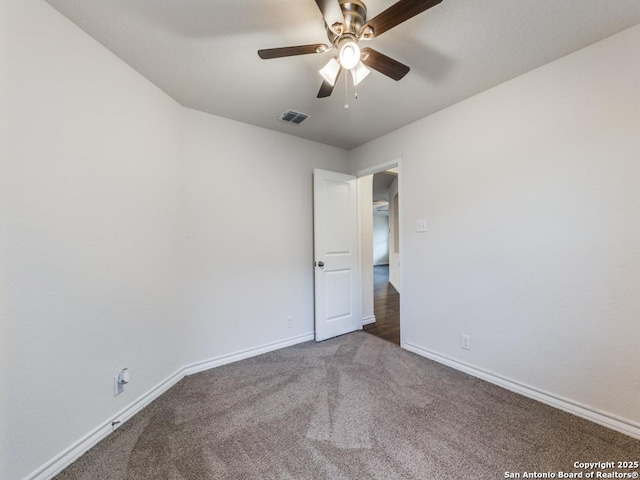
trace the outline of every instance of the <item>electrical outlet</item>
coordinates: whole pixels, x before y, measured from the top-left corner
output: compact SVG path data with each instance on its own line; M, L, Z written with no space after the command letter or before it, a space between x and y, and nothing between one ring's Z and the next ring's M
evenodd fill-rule
M287 328L291 328L293 327L293 323L292 316L288 315L290 316L287 316Z
M471 348L471 344L470 335L466 334L461 334L461 348L463 349L470 350Z
M118 396L120 394L124 391L125 384L121 383L120 380L120 374L116 374L114 378L114 396Z
M117 396L123 392L126 384L128 384L130 380L130 376L128 368L124 368L121 372L114 377L114 396Z
M416 223L416 231L419 232L426 232L427 230L427 220L425 219L418 219Z

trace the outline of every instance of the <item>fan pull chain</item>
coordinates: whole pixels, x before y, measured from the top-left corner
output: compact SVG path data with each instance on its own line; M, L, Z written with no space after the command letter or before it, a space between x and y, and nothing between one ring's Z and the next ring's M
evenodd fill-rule
M345 81L345 101L344 110L349 109L348 98L348 74L346 74L344 75Z
M353 76L354 78L354 96L357 101L358 98L357 86L358 82L357 73L357 69L355 69L353 70L354 74Z

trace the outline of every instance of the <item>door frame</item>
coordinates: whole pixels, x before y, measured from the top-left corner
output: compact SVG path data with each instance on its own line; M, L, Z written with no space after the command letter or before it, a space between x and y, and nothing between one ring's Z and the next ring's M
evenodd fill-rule
M403 231L402 227L403 223L403 202L404 196L403 189L402 156L358 171L353 174L358 178L384 171L394 167L398 167L398 218L399 228L398 235L399 239L400 279L401 290L406 291L406 288L403 262L404 252ZM400 298L400 347L405 348L404 310L403 305L403 296L401 293ZM363 289L363 268L360 256L357 267L359 296L359 302L362 303ZM360 205L358 205L358 248L361 252L362 242L362 214ZM358 194L358 204L361 198ZM362 304L360 309L362 312Z

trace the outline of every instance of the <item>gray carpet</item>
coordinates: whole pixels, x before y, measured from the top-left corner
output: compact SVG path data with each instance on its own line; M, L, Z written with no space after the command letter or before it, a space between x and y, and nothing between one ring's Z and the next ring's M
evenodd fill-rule
M60 480L77 479L189 479L505 479L505 472L581 471L572 467L574 461L640 460L640 442L400 349L395 345L361 331L318 344L310 342L187 377L56 477Z

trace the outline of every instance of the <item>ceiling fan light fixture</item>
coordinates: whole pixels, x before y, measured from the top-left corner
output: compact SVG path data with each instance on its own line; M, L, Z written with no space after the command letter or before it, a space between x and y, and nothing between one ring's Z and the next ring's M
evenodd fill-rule
M361 49L357 43L364 40L370 40L378 36L442 2L442 0L394 0L395 3L376 15L373 19L367 20L367 8L363 0L314 0L322 14L329 44L313 44L264 49L258 50L259 57L264 60L301 55L320 54L335 48L338 55L329 61L319 72L324 79L316 98L325 98L331 95L343 68L350 71L356 86L370 74L370 68L396 81L400 80L410 71L409 67L385 55L370 48ZM345 75L346 94L348 95L348 80ZM343 22L336 22L336 18L341 18ZM357 89L354 96L357 98Z
M334 86L337 80L338 75L340 71L340 64L335 58L331 58L327 64L319 71L320 75L332 86Z
M368 76L371 70L365 66L363 62L359 62L356 67L351 70L351 74L353 78L354 84L356 86L363 80Z
M361 52L359 47L356 41L350 39L341 43L339 47L339 61L341 66L346 69L350 70L354 68L359 64Z

